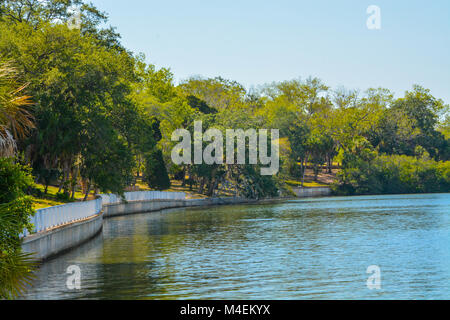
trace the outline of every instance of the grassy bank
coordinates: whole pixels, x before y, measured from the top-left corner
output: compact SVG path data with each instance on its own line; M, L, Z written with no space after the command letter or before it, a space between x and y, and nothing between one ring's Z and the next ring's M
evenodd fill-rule
M45 191L45 186L38 183L35 187L40 194L33 196L33 208L36 210L40 209L64 204L76 201L81 201L84 199L84 195L81 191L76 191L74 200L70 200L64 199L58 192L60 187L52 186L48 186L46 194ZM91 192L89 199L94 199L94 192Z

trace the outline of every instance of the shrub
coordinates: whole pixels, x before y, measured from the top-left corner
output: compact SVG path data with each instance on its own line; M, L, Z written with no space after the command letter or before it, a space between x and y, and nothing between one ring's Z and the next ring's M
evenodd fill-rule
M171 184L165 164L163 159L163 155L161 150L155 148L152 152L147 153L145 161L146 161L145 172L145 180L148 184L149 187L158 190L165 190L170 188Z
M56 199L59 201L64 202L68 202L72 201L71 197L69 193L57 193L56 195Z
M450 189L450 162L437 162L426 157L422 158L418 158L402 155L382 155L368 161L360 159L357 159L348 164L338 175L338 182L334 186L334 190L339 194L388 194L411 193L425 193L448 192Z
M0 299L9 299L15 297L21 293L30 279L33 264L29 256L21 252L21 246L20 235L26 227L30 231L32 226L28 219L34 214L31 197L26 195L27 190L32 188L33 183L33 179L30 173L31 168L20 165L9 158L0 158Z

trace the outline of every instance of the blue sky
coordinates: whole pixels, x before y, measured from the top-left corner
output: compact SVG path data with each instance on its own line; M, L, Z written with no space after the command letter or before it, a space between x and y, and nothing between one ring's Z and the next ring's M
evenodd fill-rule
M100 9L109 13L111 23L122 36L123 44L132 51L145 53L149 62L157 66L170 68L178 81L193 75L209 77L220 76L240 82L248 88L269 82L316 76L334 88L342 86L364 90L370 87L385 87L394 91L398 97L417 83L432 90L432 94L450 104L450 0L419 1L391 0L290 1L286 0L269 1L259 0L222 1L210 0L170 0L160 1L138 0L90 0ZM370 30L365 26L368 15L365 11L369 5L378 5L381 10L381 30Z

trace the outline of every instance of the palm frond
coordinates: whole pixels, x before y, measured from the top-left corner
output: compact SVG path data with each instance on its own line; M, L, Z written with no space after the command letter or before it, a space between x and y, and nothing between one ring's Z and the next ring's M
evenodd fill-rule
M27 253L18 252L8 253L0 252L0 299L14 299L25 293L27 287L31 286L34 278L33 270L37 265L32 256Z
M15 151L15 143L11 144L11 137L15 140L26 137L34 127L34 119L28 108L33 104L30 96L22 94L28 85L28 84L20 86L16 84L18 73L17 71L10 62L0 62L0 149L0 153L10 154L11 151Z

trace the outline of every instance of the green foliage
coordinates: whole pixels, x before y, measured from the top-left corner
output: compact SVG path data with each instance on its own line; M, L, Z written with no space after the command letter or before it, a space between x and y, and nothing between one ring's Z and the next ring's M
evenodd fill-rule
M91 123L91 128L83 138L85 142L81 151L82 158L81 169L81 176L86 178L103 192L111 191L112 193L122 194L126 186L130 185L132 178L132 170L134 166L134 162L132 154L124 139L118 136L106 117L91 115L90 119Z
M1 59L0 62L0 156L13 156L17 150L17 139L25 137L29 130L34 127L33 118L27 107L31 104L30 97L22 94L26 86L20 86L16 83L19 77L17 70L12 67L11 63Z
M380 156L376 156L370 159L364 159L360 157L354 158L351 163L347 163L343 170L338 175L339 181L334 187L336 192L340 194L391 194L414 193L425 193L448 192L450 189L450 162L437 162L426 158L418 158L402 155L384 155Z
M0 158L0 203L7 203L12 201L18 198L25 196L27 189L33 185L33 179L30 173L30 168L26 167L14 162L12 158Z
M171 184L161 150L156 148L147 154L145 159L146 163L145 170L145 180L148 184L150 188L158 190L165 190L170 188Z
M80 1L66 1L57 8L56 1L49 1L48 4L35 4L29 8L27 2L19 2L27 10L31 10L33 15L29 20L11 18L0 21L0 53L14 61L18 68L23 71L23 80L29 83L27 90L36 102L33 112L36 122L36 131L22 144L30 150L30 162L38 179L46 185L60 175L66 194L69 187L75 185L81 179L93 187L97 187L104 191L122 193L124 189L131 181L136 158L144 151L152 149L156 143L153 122L134 102L131 94L138 77L134 69L136 61L132 55L118 46L114 37L94 27L105 18L100 12ZM66 25L54 23L45 19L47 12L61 18L62 22L68 20L65 11L70 4L82 5L83 19L82 30L70 30ZM8 2L8 8L3 11L13 15L24 13Z
M34 213L32 205L31 197L26 196L27 190L32 187L33 181L29 168L16 163L10 158L0 158L0 299L7 299L15 297L23 291L25 285L29 282L31 275L30 273L33 266L30 257L21 253L21 242L19 236L26 228L31 231L32 227L29 220Z
M368 136L369 139L374 146L379 148L379 151L388 154L402 154L414 156L416 147L420 146L426 149L429 154L436 160L447 160L450 158L448 137L437 130L440 117L445 113L448 106L445 106L443 101L433 97L428 90L416 85L411 92L406 92L405 97L397 100L392 103L392 107L384 112L377 127L373 128Z
M194 109L196 109L202 113L207 114L217 113L217 110L214 109L209 107L206 102L205 102L198 98L194 96L191 95L187 97L188 104Z
M205 102L208 107L214 109L219 110L229 108L242 102L245 96L246 92L245 88L242 85L235 81L229 80L219 77L206 79L199 77L193 77L180 84L179 89L181 95L185 97L189 96L193 96Z
M293 122L288 130L288 135L290 143L291 151L291 157L295 163L301 159L303 159L306 157L308 146L307 147L308 142L308 138L311 133L309 126L305 122L299 123L301 122Z
M444 136L446 140L450 139L450 114L447 114L445 118L439 125L438 131L439 130Z
M65 193L57 193L56 196L56 200L64 202L70 202L71 198L69 194Z
M120 36L114 31L114 28L102 29L98 27L107 22L107 15L99 10L94 6L86 1L80 0L47 0L43 1L39 0L2 0L0 3L0 18L9 24L26 24L32 26L35 30L39 30L43 24L50 22L64 24L73 21L73 14L76 7L79 11L81 20L79 32L84 35L92 35L101 44L106 47L124 50L119 43Z
M176 90L174 84L174 77L169 69L164 68L157 70L154 65L147 65L144 61L146 57L142 54L136 57L136 65L135 69L139 82L135 84L136 90L136 98L145 104L146 101L151 97L155 98L160 103L166 103L176 98Z
M36 264L30 255L17 251L10 253L5 253L0 251L0 299L12 299L16 298L21 294L25 292L27 286L30 285L33 278L32 271L35 268Z
M1 208L0 221L0 251L7 252L12 252L16 250L20 247L19 235L27 227L30 231L32 226L28 219L34 214L30 197L26 196L27 190L33 186L33 179L30 173L30 168L14 162L13 158L0 158L0 204Z
M239 195L247 198L254 199L259 199L271 197L276 197L280 194L278 192L277 181L271 176L263 176L259 174L260 167L256 166L246 165L241 168L240 173L238 180L239 184Z

